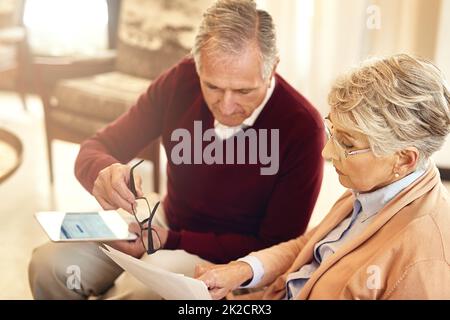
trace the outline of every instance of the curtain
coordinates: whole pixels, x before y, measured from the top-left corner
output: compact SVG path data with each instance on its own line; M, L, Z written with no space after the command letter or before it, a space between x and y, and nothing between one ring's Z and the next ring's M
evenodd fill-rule
M445 74L447 79L447 82L450 86L450 43L449 39L450 29L450 0L443 0L441 7L441 12L439 22L439 29L437 33L436 54L435 59L436 63ZM434 155L434 159L437 165L442 168L447 168L445 169L450 170L450 138L447 136L447 141L442 150L438 152Z
M281 62L278 70L288 81L308 98L324 114L328 113L327 96L330 86L336 77L369 56L378 55L385 55L403 52L418 55L435 61L438 29L444 27L439 25L441 8L444 2L448 5L449 0L343 0L259 0L258 5L272 14L276 23Z
M278 71L284 77L297 89L310 100L323 115L328 114L327 95L332 83L339 74L346 71L368 57L401 53L413 54L434 61L446 75L448 80L450 76L450 42L448 41L450 32L450 0L288 0L257 0L259 6L269 12L273 17L277 27L278 44L281 59ZM450 138L441 151L436 153L434 158L439 167L450 168Z

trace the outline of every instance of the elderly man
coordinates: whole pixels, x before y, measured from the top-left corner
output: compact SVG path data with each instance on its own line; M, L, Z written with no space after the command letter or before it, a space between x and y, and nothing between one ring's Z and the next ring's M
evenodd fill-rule
M121 208L131 213L135 211L136 197L130 189L130 167L126 164L154 139L161 137L168 156L168 173L167 193L152 222L153 249L147 247L147 231L137 232L141 238L133 242L117 242L112 245L124 252L171 271L193 276L195 264L208 262L223 263L252 252L301 235L306 229L321 186L323 167L321 152L324 142L323 121L310 103L275 72L278 61L274 26L269 13L257 9L253 0L220 0L207 10L197 35L191 58L187 57L154 81L127 113L82 144L75 168L76 176L87 190L92 193L104 210ZM158 299L157 294L135 280L102 253L96 243L84 244L47 244L34 251L29 271L30 285L35 298L68 298L79 299L97 295L103 298L135 298ZM81 285L77 288L67 288L67 267L71 265L79 265ZM152 194L149 198L152 209L157 199ZM136 195L142 195L140 184L136 183ZM162 248L152 255L146 253ZM135 224L131 229L140 231Z

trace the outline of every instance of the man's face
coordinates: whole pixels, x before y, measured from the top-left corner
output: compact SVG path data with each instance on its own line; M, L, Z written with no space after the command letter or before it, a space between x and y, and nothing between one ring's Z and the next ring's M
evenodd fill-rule
M262 67L257 49L250 48L240 55L232 57L219 57L217 60L217 55L209 54L201 54L201 66L199 72L200 83L204 98L215 119L223 125L232 126L237 126L243 123L263 101L269 87L271 76L264 81L262 77Z

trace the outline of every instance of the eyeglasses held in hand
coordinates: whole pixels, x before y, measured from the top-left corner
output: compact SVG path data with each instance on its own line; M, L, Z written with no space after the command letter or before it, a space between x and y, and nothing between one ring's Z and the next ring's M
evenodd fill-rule
M132 209L133 215L140 228L140 239L143 245L146 250L147 254L151 254L161 249L161 241L159 236L155 229L152 226L152 220L155 214L160 203L159 200L156 204L152 210L150 206L148 200L144 197L139 197L136 190L133 172L136 167L141 164L145 160L141 160L131 168L130 173L129 183L128 187L135 197L137 205L132 205ZM145 242L143 237L144 231L147 231L147 242ZM153 242L153 235L158 240Z

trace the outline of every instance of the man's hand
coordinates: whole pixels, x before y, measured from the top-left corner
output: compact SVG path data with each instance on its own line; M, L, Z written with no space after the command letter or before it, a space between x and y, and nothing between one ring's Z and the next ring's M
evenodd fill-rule
M159 239L158 239L157 240L156 235L153 234L153 243L155 244L159 243L159 240L161 241L161 248L164 248L166 244L168 236L168 230L164 228L154 225L151 227L157 232Z
M197 265L195 269L195 278L197 278L205 283L213 299L218 300L224 297L231 291L237 288L248 280L252 279L253 273L251 266L244 262L237 261L224 265L205 266Z
M141 236L140 226L136 223L131 223L129 226L129 232L137 235L139 237L135 240L131 241L116 241L108 243L113 248L136 258L140 258L146 251L146 249L142 243L148 244L148 233L145 229L142 234L142 242L140 238ZM159 238L152 232L154 245L157 245L161 239L161 248L164 248L167 238L168 234L168 230L158 226L152 226L153 230L154 228L158 234Z
M105 210L113 210L121 208L132 214L132 205L136 205L135 201L135 197L128 187L130 171L130 167L128 165L114 164L102 170L95 181L92 193L101 206ZM135 175L135 185L138 196L139 197L143 196L141 185L141 176Z
M129 232L137 235L138 236L135 240L127 241L126 240L109 242L107 244L117 250L132 256L139 259L145 252L145 247L144 247L140 238L140 226L136 223L131 223L129 226ZM146 234L144 234L144 241L147 241Z

